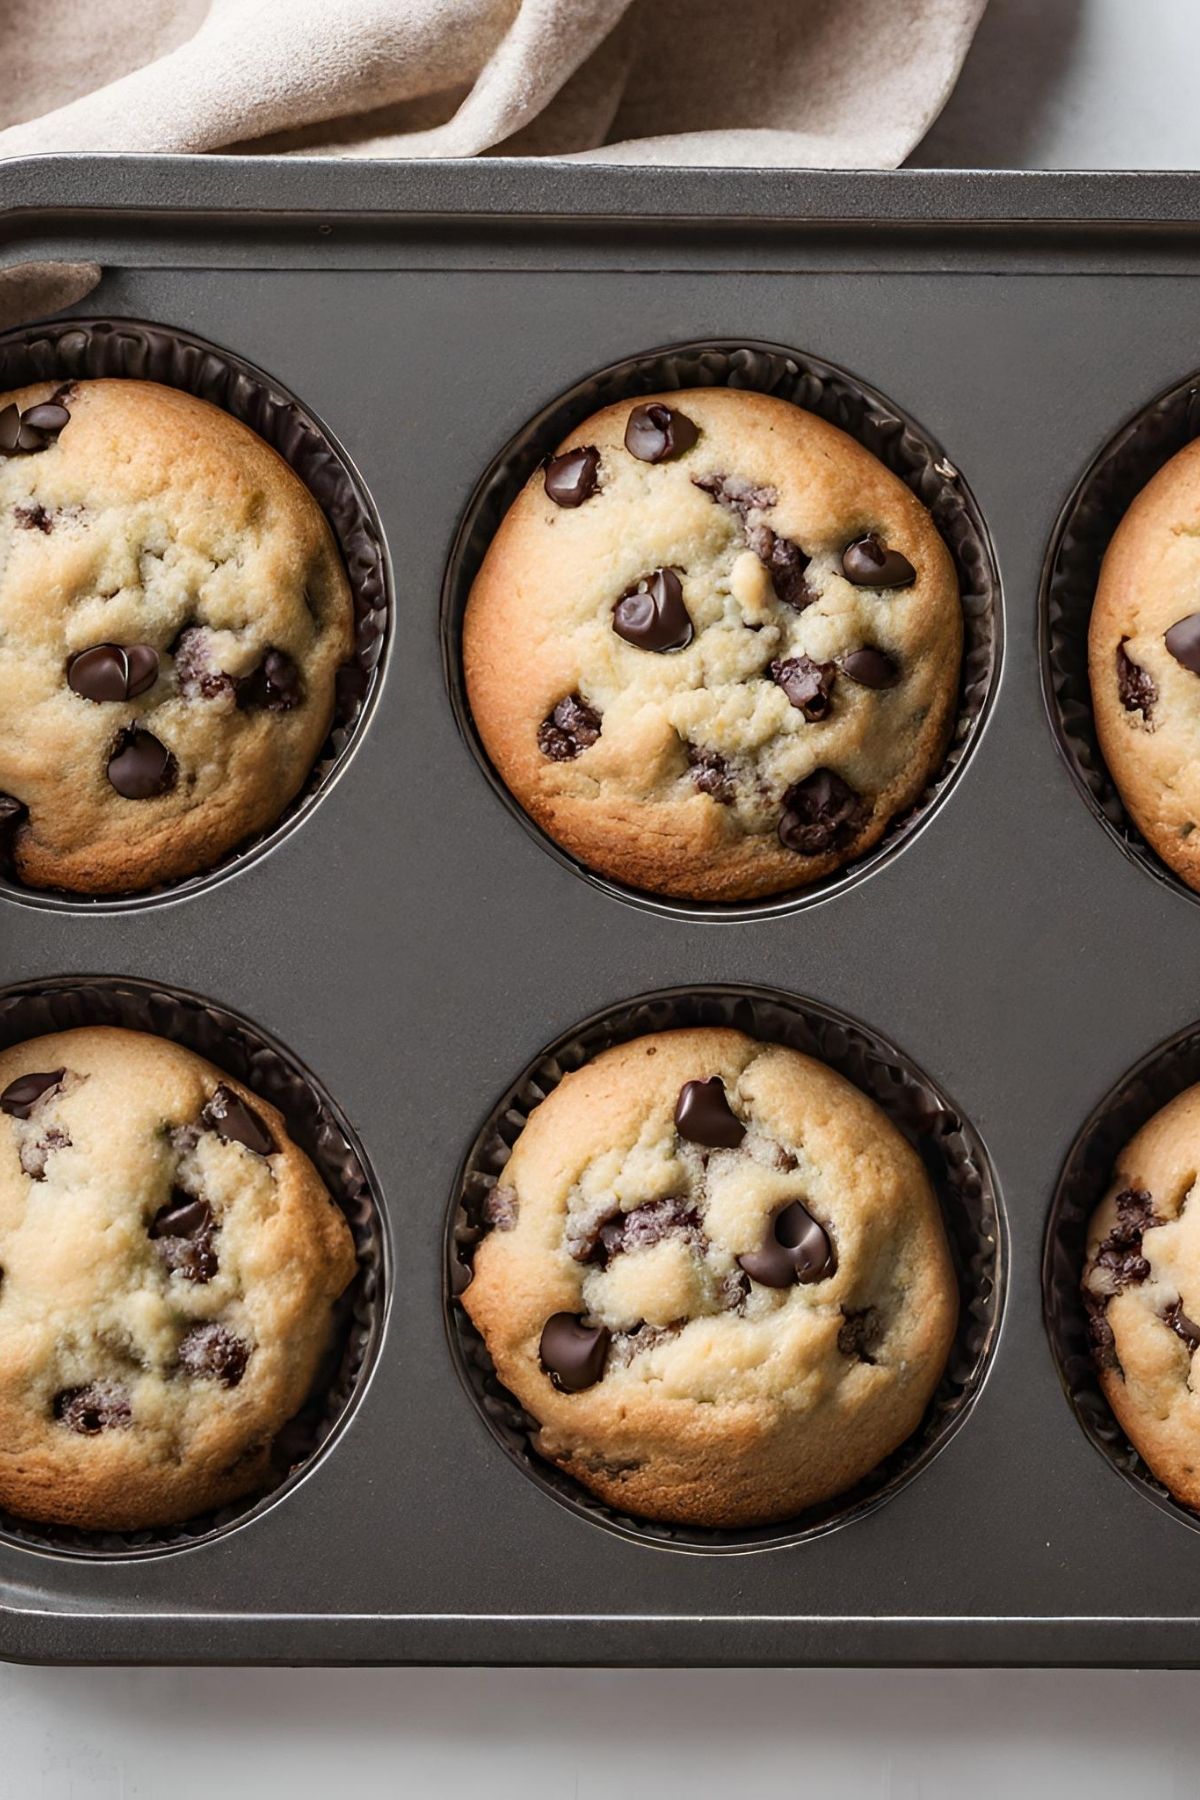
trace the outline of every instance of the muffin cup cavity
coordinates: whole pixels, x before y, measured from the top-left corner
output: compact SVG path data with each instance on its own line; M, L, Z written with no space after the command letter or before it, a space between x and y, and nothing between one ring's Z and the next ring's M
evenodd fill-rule
M9 987L0 992L0 1050L37 1036L84 1026L117 1026L169 1038L208 1060L281 1110L293 1140L308 1154L350 1226L358 1256L357 1274L336 1307L335 1338L306 1405L278 1432L273 1448L271 1486L234 1504L177 1525L126 1533L37 1524L0 1510L0 1539L25 1550L97 1560L153 1556L205 1543L253 1520L292 1489L337 1440L365 1391L384 1329L388 1289L386 1233L377 1184L362 1148L338 1107L314 1076L264 1032L239 1015L187 993L140 980L109 977L67 977Z
M120 378L154 381L209 401L250 428L286 461L324 511L348 574L354 609L354 651L338 673L333 726L301 790L270 828L192 876L122 895L89 896L34 888L17 881L0 856L0 894L30 906L71 911L114 912L152 905L204 890L268 852L293 830L327 794L357 748L375 706L383 676L393 608L391 573L380 520L360 476L326 428L288 390L237 356L180 330L125 319L74 319L20 329L0 337L0 393L35 382Z
M703 918L755 918L789 912L832 897L881 867L912 839L945 798L979 738L998 682L1003 642L1003 614L1000 579L988 531L973 493L938 444L906 413L856 377L816 357L768 343L715 340L669 347L625 359L588 377L547 405L500 451L483 474L460 521L443 581L441 627L444 674L455 718L479 766L507 808L554 858L614 897L667 915ZM630 887L601 875L550 838L520 806L489 761L471 716L462 664L462 627L472 583L503 517L534 470L580 422L605 406L654 392L715 386L753 391L792 402L842 429L869 450L923 502L951 553L959 581L964 618L964 654L957 716L943 764L915 805L890 822L880 842L862 857L807 887L750 901L724 903L678 900Z
M1047 1224L1042 1267L1043 1318L1057 1370L1072 1411L1090 1442L1124 1478L1171 1516L1200 1531L1200 1515L1175 1500L1129 1442L1102 1392L1091 1353L1081 1289L1089 1220L1111 1182L1117 1157L1136 1132L1162 1107L1200 1079L1200 1026L1194 1024L1160 1045L1134 1066L1100 1102L1075 1137L1056 1185Z
M1007 1274L1007 1231L1000 1191L985 1148L976 1131L928 1076L884 1038L820 1003L758 988L723 985L647 994L595 1015L553 1042L525 1069L488 1115L458 1174L447 1223L445 1308L449 1344L459 1376L496 1442L539 1488L580 1516L640 1544L693 1552L740 1552L801 1542L848 1523L879 1506L928 1464L962 1425L982 1388L1000 1327ZM532 1440L538 1424L500 1383L483 1339L456 1298L468 1287L474 1247L486 1233L485 1205L532 1110L569 1074L609 1047L653 1031L694 1026L730 1026L760 1040L779 1043L825 1061L876 1101L923 1157L941 1206L960 1290L959 1326L942 1380L918 1430L857 1487L786 1522L735 1530L672 1526L624 1515L606 1505L537 1453Z
M1200 899L1147 845L1126 809L1102 755L1095 726L1088 667L1088 637L1091 612L1104 554L1121 520L1138 494L1173 456L1200 435L1200 375L1193 375L1151 401L1109 439L1075 486L1057 522L1044 565L1039 600L1039 642L1043 695L1056 743L1075 784L1093 813L1124 853L1162 883L1195 902Z

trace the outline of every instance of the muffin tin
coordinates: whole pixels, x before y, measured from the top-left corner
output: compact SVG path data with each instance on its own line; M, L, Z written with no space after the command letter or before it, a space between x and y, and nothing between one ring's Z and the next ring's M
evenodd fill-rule
M206 1053L234 1069L248 1030L324 1096L374 1191L380 1241L368 1352L324 1443L267 1501L180 1544L74 1546L0 1530L0 1654L36 1660L549 1663L1200 1663L1200 1553L1192 1519L1152 1487L1096 1407L1071 1310L1081 1212L1118 1135L1196 1074L1195 911L1180 888L1119 851L1062 763L1056 734L1086 741L1086 694L1059 673L1072 613L1057 577L1079 534L1059 516L1106 444L1194 371L1197 183L1191 176L883 175L239 160L42 158L0 167L0 259L94 258L106 272L81 315L156 322L242 360L326 425L376 508L396 581L391 643L351 760L323 800L218 882L108 908L33 906L0 894L0 1001L42 1006L65 987L94 1008L119 991L165 995L233 1034ZM497 796L462 731L446 678L440 598L476 485L509 444L594 374L669 345L765 345L851 373L936 443L973 494L1003 581L1005 648L953 787L873 873L807 904L740 918L624 904L539 843ZM952 1425L886 1489L770 1541L680 1544L587 1512L497 1438L513 1421L481 1422L444 1286L463 1161L531 1069L636 1007L735 1005L740 1000L820 1026L832 1061L862 1040L901 1092L922 1080L965 1131L993 1198L992 1266L976 1378ZM906 1125L928 1152L937 1109L913 1108Z

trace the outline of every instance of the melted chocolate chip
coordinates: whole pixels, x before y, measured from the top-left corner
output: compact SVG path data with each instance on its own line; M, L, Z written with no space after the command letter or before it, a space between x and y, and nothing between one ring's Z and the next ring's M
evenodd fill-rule
M1149 673L1130 658L1124 647L1126 640L1122 640L1116 651L1116 663L1118 696L1124 709L1128 711L1142 711L1144 718L1149 719L1152 708L1158 697L1156 685Z
M828 714L836 668L833 663L820 663L805 654L773 661L769 667L770 678L780 687L793 707L797 708L809 722L819 721Z
M695 444L699 435L698 429L692 420L682 413L661 403L651 403L636 406L629 415L624 436L625 448L637 459L650 464L656 464L682 455Z
M581 1317L560 1311L550 1317L543 1328L539 1345L539 1356L542 1366L557 1389L570 1393L580 1392L596 1384L603 1376L611 1339L608 1329L602 1325L593 1327L586 1326Z
M496 1185L486 1196L483 1207L483 1216L486 1222L499 1231L508 1231L516 1227L518 1216L518 1202L516 1192L508 1186Z
M692 478L693 485L710 496L713 500L735 512L744 524L750 512L768 510L779 500L777 490L767 485L758 485L741 478L719 472Z
M1119 1360L1116 1353L1114 1332L1105 1315L1107 1297L1097 1297L1085 1291L1084 1297L1088 1340L1096 1363L1101 1369L1115 1369L1119 1367Z
M213 1227L212 1209L206 1201L176 1189L169 1202L156 1213L149 1228L151 1239L174 1238L196 1238Z
M177 777L177 765L171 752L151 733L137 726L133 726L122 732L107 765L107 775L110 783L119 794L130 800L139 800L162 795L173 787Z
M84 1387L63 1390L55 1397L54 1416L69 1428L82 1435L96 1435L107 1429L128 1429L132 1424L132 1405L127 1391L116 1382L101 1380Z
M30 1073L15 1079L0 1094L0 1112L19 1119L28 1119L40 1100L59 1087L66 1073L65 1068L60 1068L51 1072Z
M865 646L848 653L838 659L838 665L844 674L859 685L875 690L887 689L896 686L900 679L900 671L893 659L875 647Z
M271 647L265 651L261 664L248 675L236 681L237 703L242 711L261 706L272 712L287 712L299 705L303 696L302 680L299 669L291 657L277 648Z
M772 1288L784 1288L796 1283L811 1284L828 1278L836 1272L837 1262L832 1242L827 1232L800 1201L793 1201L769 1222L761 1249L738 1257L737 1263L752 1279Z
M843 1320L838 1332L837 1347L842 1354L870 1365L875 1363L875 1354L881 1334L881 1320L876 1309L869 1306L860 1310L842 1308Z
M546 494L560 508L575 509L587 501L597 490L600 459L599 451L594 447L588 446L570 450L550 460L544 471L544 485Z
M1200 1325L1196 1324L1183 1310L1181 1302L1176 1302L1165 1314L1166 1321L1174 1332L1181 1338L1191 1355L1200 1347Z
M778 836L785 848L807 856L820 855L851 840L859 829L865 812L861 797L835 772L821 767L804 780L791 786L783 796L783 811L778 828Z
M126 701L147 691L157 679L159 664L158 652L146 643L123 646L103 642L74 655L67 662L67 679L72 691L86 700L96 702Z
M735 783L727 759L717 751L689 744L687 748L687 758L692 781L697 788L720 804L731 804L735 797Z
M906 587L916 581L916 572L912 564L899 552L886 546L877 534L871 533L851 543L843 553L841 562L844 575L854 585L877 589Z
M745 1138L745 1127L732 1111L721 1078L715 1077L688 1081L681 1087L674 1114L674 1123L679 1135L688 1141L712 1148L737 1148Z
M1166 632L1164 640L1167 650L1178 663L1191 672L1200 674L1200 613L1195 613L1180 620Z
M266 1157L277 1152L279 1147L261 1117L227 1085L221 1084L216 1089L201 1114L202 1123L226 1142L236 1142L257 1155Z
M810 559L793 541L778 534L764 524L759 524L748 530L747 539L750 548L767 569L777 598L797 612L801 612L819 597L807 582L806 573Z
M572 760L598 740L601 734L601 716L577 694L571 694L558 702L550 715L538 728L538 745L544 755L555 761Z
M149 1235L169 1270L192 1282L205 1285L218 1272L219 1262L212 1243L217 1228L212 1210L207 1202L176 1189L170 1201L157 1212L149 1227Z
M194 1378L214 1378L229 1388L237 1386L243 1377L251 1351L246 1342L218 1322L209 1321L190 1327L178 1345L178 1365Z
M1163 1222L1155 1215L1151 1193L1142 1189L1127 1189L1116 1197L1117 1220L1096 1251L1093 1266L1106 1272L1110 1286L1110 1294L1144 1282L1150 1273L1150 1264L1142 1253L1143 1233Z
M669 568L661 568L643 578L620 598L613 611L613 630L625 641L642 650L663 653L683 649L693 640L693 625L684 602L682 586L676 572Z
M604 1262L623 1252L651 1248L668 1237L681 1233L692 1235L699 1234L701 1223L700 1213L685 1196L670 1196L647 1202L627 1212L620 1213L601 1226L598 1235L598 1249Z

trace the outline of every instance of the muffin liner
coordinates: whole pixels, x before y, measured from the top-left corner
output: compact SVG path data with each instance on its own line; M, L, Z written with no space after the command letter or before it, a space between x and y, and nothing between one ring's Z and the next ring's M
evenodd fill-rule
M329 735L300 791L272 826L224 856L217 864L190 877L123 895L89 896L28 887L0 869L0 893L30 905L63 910L108 911L137 908L200 891L240 869L278 844L325 796L357 747L375 704L382 677L393 606L391 573L380 520L360 476L329 432L289 391L244 360L183 331L133 320L72 319L15 330L0 337L0 393L42 380L64 381L112 377L151 380L205 398L249 427L284 458L320 505L333 532L349 579L355 618L354 651L337 675L334 720Z
M1107 442L1076 485L1059 518L1044 567L1039 602L1039 641L1043 694L1056 742L1075 784L1096 817L1125 854L1161 882L1194 901L1200 898L1151 851L1127 812L1100 750L1095 726L1088 669L1088 635L1091 612L1103 557L1115 530L1135 497L1167 461L1200 434L1200 376L1194 375L1151 401Z
M41 1525L0 1510L0 1539L24 1549L92 1559L144 1557L191 1547L251 1521L288 1492L332 1445L364 1393L384 1327L387 1291L386 1236L377 1186L365 1154L343 1114L317 1080L278 1043L241 1016L184 992L140 980L109 977L66 977L11 986L0 992L0 1050L43 1034L85 1026L117 1026L151 1033L184 1045L238 1080L282 1111L292 1138L308 1154L351 1226L358 1256L357 1275L335 1308L336 1327L332 1344L308 1401L275 1437L270 1485L238 1502L177 1525L126 1533Z
M1102 1392L1091 1352L1081 1288L1089 1219L1109 1186L1118 1154L1141 1127L1173 1098L1200 1079L1200 1025L1193 1025L1150 1052L1100 1101L1073 1142L1056 1187L1047 1224L1042 1271L1044 1321L1056 1367L1075 1417L1092 1444L1119 1473L1162 1509L1200 1531L1200 1516L1173 1498L1129 1442Z
M948 793L980 735L998 682L1003 639L1001 584L989 535L974 494L938 444L908 415L858 378L816 357L767 343L717 340L668 347L623 360L588 377L545 407L499 452L478 483L457 531L443 585L441 629L444 673L457 723L487 778L509 810L556 859L616 897L661 913L698 917L759 917L815 904L852 885L888 861L923 826ZM750 901L723 903L670 899L605 878L558 844L526 814L490 762L471 717L462 665L462 627L471 585L503 517L534 470L579 423L604 406L654 392L713 386L747 389L787 400L812 412L858 440L909 487L928 509L953 558L961 591L965 636L958 711L949 746L939 771L913 806L890 822L880 842L862 857L807 887Z
M538 1487L582 1517L644 1544L685 1551L737 1552L803 1542L874 1510L927 1465L964 1423L984 1382L999 1331L1007 1276L1007 1229L999 1187L982 1140L944 1092L894 1046L862 1025L816 1002L758 988L724 985L647 994L595 1015L554 1042L530 1064L487 1117L460 1170L447 1222L446 1327L456 1368L493 1438ZM646 1033L691 1026L730 1026L760 1040L784 1044L831 1065L877 1102L920 1153L940 1201L960 1289L960 1318L945 1373L918 1429L856 1487L783 1523L733 1530L668 1525L629 1516L601 1502L573 1478L540 1456L533 1443L538 1423L500 1383L486 1345L457 1299L469 1284L474 1248L486 1233L485 1203L532 1111L564 1078L607 1048Z

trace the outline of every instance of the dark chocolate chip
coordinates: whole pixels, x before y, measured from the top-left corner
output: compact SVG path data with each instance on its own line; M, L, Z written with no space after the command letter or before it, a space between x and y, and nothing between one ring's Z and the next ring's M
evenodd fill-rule
M19 505L13 507L13 515L18 528L38 531L47 536L53 531L53 516L47 508L39 503Z
M272 647L266 650L261 664L249 674L236 682L237 704L243 710L259 706L276 713L293 710L302 700L302 682L299 669L291 657L279 649Z
M1126 1189L1116 1196L1117 1221L1096 1250L1093 1266L1107 1272L1114 1293L1144 1282L1150 1274L1150 1265L1142 1252L1144 1232L1162 1223L1155 1213L1152 1196L1145 1189Z
M46 434L58 434L70 421L71 415L65 406L52 400L36 404L22 412L22 423Z
M65 1067L50 1072L30 1073L15 1079L0 1094L0 1111L18 1119L28 1119L34 1108L42 1098L59 1087L65 1075Z
M735 784L728 760L718 751L689 744L687 748L687 758L692 781L697 788L720 804L731 804L735 797Z
M1174 1332L1183 1340L1189 1353L1193 1355L1200 1346L1200 1327L1183 1311L1182 1302L1177 1302L1170 1307L1165 1315L1166 1321Z
M777 833L785 848L807 856L819 855L852 839L860 827L864 814L862 798L835 772L821 767L804 780L791 786L783 796L783 810Z
M1200 674L1200 613L1193 613L1174 624L1165 634L1165 646L1175 660L1191 672Z
M851 543L844 551L841 559L843 572L846 578L855 585L870 588L897 588L911 585L916 579L916 572L912 564L899 552L886 546L877 534L871 533Z
M843 1320L838 1332L837 1345L841 1353L870 1365L875 1363L875 1353L881 1334L881 1320L876 1309L869 1306L860 1310L842 1308Z
M197 1378L214 1378L229 1388L237 1386L243 1377L250 1355L250 1347L230 1330L212 1320L190 1327L178 1345L178 1362L186 1373Z
M716 1076L706 1079L695 1079L682 1084L674 1114L674 1123L679 1135L688 1141L714 1148L737 1148L745 1137L745 1127L732 1111L721 1078Z
M807 583L806 574L810 559L797 544L775 532L763 523L749 529L747 540L750 548L767 569L777 598L797 612L801 612L818 598L816 591Z
M544 472L544 484L546 495L559 507L570 509L579 507L594 494L597 488L600 459L599 451L593 446L571 449L552 459L546 466Z
M149 1235L152 1239L173 1238L187 1239L199 1237L212 1229L214 1221L211 1207L207 1201L177 1189L168 1203L158 1210L149 1226Z
M649 403L635 407L629 415L624 436L625 447L636 459L655 465L683 454L697 442L699 432L693 421L684 414L661 403Z
M641 579L619 599L613 611L613 630L625 641L642 650L659 653L681 650L691 642L694 634L692 622L684 602L681 582L673 569L661 568Z
M159 664L158 652L151 645L141 644L122 646L110 643L101 643L73 655L67 662L67 682L75 693L86 700L97 702L125 701L146 692L157 679Z
M1097 1297L1086 1291L1084 1297L1088 1340L1096 1363L1101 1369L1115 1369L1119 1367L1113 1330L1105 1314L1108 1297Z
M875 690L887 689L896 686L900 679L900 671L893 659L875 647L865 646L848 653L838 659L838 665L844 674L859 685Z
M580 1392L594 1385L602 1378L610 1344L610 1332L603 1325L592 1327L585 1325L581 1317L560 1311L547 1320L540 1338L539 1355L542 1366L557 1389L569 1393Z
M784 1288L796 1283L811 1284L828 1278L836 1272L837 1262L832 1242L827 1232L799 1200L789 1204L769 1222L761 1249L738 1257L737 1263L752 1279L772 1288Z
M107 1429L126 1429L132 1425L132 1405L127 1391L117 1383L102 1379L83 1387L63 1390L57 1395L54 1405L54 1416L72 1430L82 1435L96 1435Z
M769 667L770 678L780 687L793 707L797 708L809 722L819 721L828 714L836 668L833 663L819 663L804 653L794 657L772 661Z
M1116 651L1116 661L1118 696L1124 709L1128 711L1140 710L1147 720L1150 716L1152 708L1158 697L1156 685L1149 673L1130 658L1124 647L1126 640L1122 640Z
M235 678L219 668L213 659L210 633L203 626L188 626L180 632L171 648L175 676L180 694L187 699L214 699L224 694L236 692L239 684Z
M266 1157L277 1152L279 1147L261 1117L228 1086L221 1084L216 1089L201 1114L202 1121L207 1128L214 1130L223 1141L238 1143L259 1156Z
M663 1326L656 1326L642 1320L638 1325L627 1331L618 1333L613 1337L608 1360L611 1366L624 1368L629 1366L635 1356L645 1353L678 1336L686 1321L681 1321ZM635 1463L624 1466L630 1468L640 1466Z
M605 1262L617 1254L634 1250L651 1248L668 1237L681 1233L695 1235L699 1233L701 1222L700 1213L685 1196L669 1196L648 1202L627 1212L620 1213L602 1225L598 1235L599 1248Z
M747 480L719 472L692 478L693 485L710 496L713 500L735 512L744 524L750 512L768 510L779 500L777 490L767 485L756 485Z
M177 765L171 752L151 733L134 725L122 733L107 765L108 779L115 790L127 799L136 800L159 796L172 788L177 777Z
M11 454L16 450L20 433L20 413L15 403L11 403L0 410L0 454Z
M538 744L543 754L555 761L572 760L598 740L601 734L601 716L577 694L572 694L559 701L549 716L538 728Z

